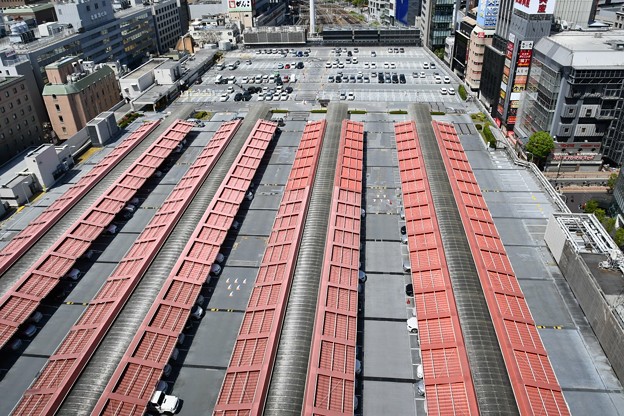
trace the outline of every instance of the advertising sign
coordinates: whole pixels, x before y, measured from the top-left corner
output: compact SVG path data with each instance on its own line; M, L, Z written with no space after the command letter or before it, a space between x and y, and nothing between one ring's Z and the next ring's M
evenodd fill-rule
M514 83L512 90L512 93L520 93L525 90L525 84L520 84Z
M518 109L520 105L520 101L518 100L513 100L511 101L510 102L510 112L511 110L512 109Z
M509 82L509 76L504 74L503 73L502 81L504 84L508 84Z
M413 25L415 22L408 22L408 14L409 0L396 0L395 17L396 20L407 26Z
M228 12L251 12L252 10L252 0L228 0Z
M506 91L502 90L500 92L500 98L503 100L505 100L506 95ZM501 113L502 115L502 112Z
M529 68L523 67L525 68L516 68L516 76L528 76L528 72Z
M525 85L527 82L527 76L525 75L521 75L521 76L516 74L514 84L520 84Z
M479 2L477 14L477 24L481 27L485 29L491 29L495 28L497 20L499 8L499 0L480 0Z
M507 120L507 123L510 124L515 124L516 122L516 116L509 116Z
M555 6L555 0L515 0L514 9L517 9L525 13L533 15L538 14L553 14Z
M505 66L503 69L503 74L507 76L508 77L510 73L510 69L509 66Z
M510 95L510 100L513 101L517 101L519 104L521 97L521 93L516 93L512 92Z
M528 49L532 49L533 47L533 41L522 41L520 44L520 48L521 50Z

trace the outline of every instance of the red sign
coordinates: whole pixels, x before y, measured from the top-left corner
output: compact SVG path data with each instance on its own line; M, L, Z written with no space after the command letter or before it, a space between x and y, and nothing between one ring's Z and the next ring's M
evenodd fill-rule
M479 32L478 34L478 38L485 38L486 36L485 37L485 32Z
M518 61L517 66L522 67L529 67L531 62L531 58L527 58L525 59L519 58Z
M538 13L546 13L546 9L548 4L548 0L539 0L538 11Z
M518 54L519 59L530 59L532 55L532 50L530 49L526 49L524 50L520 50Z
M528 8L530 5L530 0L516 0L516 4L517 3Z

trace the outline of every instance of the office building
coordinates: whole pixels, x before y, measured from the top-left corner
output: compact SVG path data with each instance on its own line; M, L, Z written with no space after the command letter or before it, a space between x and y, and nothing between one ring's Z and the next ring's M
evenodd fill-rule
M104 65L91 66L76 57L68 57L45 67L50 84L45 86L42 94L52 127L58 138L62 140L67 139L86 126L88 122L99 114L110 109L121 100L120 89L113 70L109 67Z
M0 81L0 164L5 162L28 147L37 146L43 143L43 134L40 120L33 105L31 96L27 87L27 78L23 76L1 76Z
M624 157L624 30L607 32L566 32L542 39L535 44L527 90L522 100L522 106L519 122L516 127L516 136L527 137L537 131L544 130L555 136L558 142L602 142L602 154L615 164L622 165Z
M446 37L450 36L453 28L453 23L455 0L426 0L422 2L422 9L420 21L420 25L423 41L423 45L434 51L440 49L444 49Z
M465 16L459 23L459 28L455 32L454 37L455 39L452 60L450 67L459 77L463 79L465 75L465 69L469 51L470 38L472 31L476 25L476 21L473 16Z
M480 87L482 74L485 51L486 47L492 44L494 34L494 30L490 29L485 29L479 26L475 26L471 32L469 40L469 47L465 67L465 74L464 79L467 86L473 91L478 91Z
M169 49L174 48L177 42L186 31L183 32L181 27L180 8L176 0L164 0L151 3L151 10L154 22L158 47L158 52L161 54L167 53Z
M60 24L44 34L41 30L38 37L30 36L30 32L15 34L27 39L16 44L15 53L19 56L25 56L30 62L40 92L48 81L44 67L67 56L76 56L82 59L98 63L119 61L123 65L133 68L138 66L149 58L149 54L157 52L158 41L150 5L140 5L115 12L108 0L86 0L77 2L69 1L54 3ZM0 68L1 73L11 69L3 64Z

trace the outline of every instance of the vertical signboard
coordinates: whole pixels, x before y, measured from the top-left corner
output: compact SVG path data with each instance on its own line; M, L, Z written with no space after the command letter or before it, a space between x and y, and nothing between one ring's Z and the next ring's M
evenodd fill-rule
M396 0L395 5L395 19L403 24L407 26L413 25L416 22L408 22L408 16L409 0Z
M515 124L517 109L520 105L521 92L525 91L528 80L529 67L530 67L532 56L533 41L520 41L515 68L515 72L513 76L512 90L510 96L510 101L507 116L507 124Z

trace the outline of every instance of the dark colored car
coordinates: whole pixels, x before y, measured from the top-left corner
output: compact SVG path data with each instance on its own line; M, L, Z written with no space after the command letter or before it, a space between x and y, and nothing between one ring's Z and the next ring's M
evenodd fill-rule
M241 93L236 93L234 97L234 101L241 101L243 98L243 94Z
M405 286L405 292L406 296L413 296L413 284L410 283Z
M400 74L399 77L399 81L401 84L405 84L406 83L406 79L404 74Z

